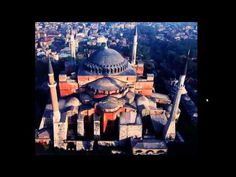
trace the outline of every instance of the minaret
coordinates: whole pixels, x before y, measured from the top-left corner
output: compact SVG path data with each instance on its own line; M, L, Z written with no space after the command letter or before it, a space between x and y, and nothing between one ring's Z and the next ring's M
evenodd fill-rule
M137 31L137 27L136 25L135 33L133 41L133 45L132 56L132 64L135 65L136 63L136 58L137 46L138 42L137 44L138 35Z
M74 38L74 34L72 30L71 29L70 41L69 45L70 43L70 49L72 58L74 58L75 60L76 56L76 42Z
M54 74L50 58L49 61L49 71L48 75L49 77L49 81L48 86L50 87L50 91L52 106L53 112L59 111L59 108L57 95L56 86L57 84L54 79Z
M176 134L176 130L175 123L176 125L175 119L177 112L179 108L179 104L181 99L181 95L185 93L186 93L185 87L184 84L185 79L187 72L187 68L189 59L190 49L188 52L188 55L184 70L184 73L181 75L180 75L178 83L178 89L176 93L175 99L173 105L170 116L164 128L163 135L165 140L169 140L173 141L175 138Z
M54 79L54 74L50 58L49 60L49 71L48 75L49 77L49 81L48 85L50 89L51 102L52 106L52 113L53 131L53 141L54 147L59 147L59 130L58 125L60 121L60 115L58 99L57 95L56 86L57 84Z

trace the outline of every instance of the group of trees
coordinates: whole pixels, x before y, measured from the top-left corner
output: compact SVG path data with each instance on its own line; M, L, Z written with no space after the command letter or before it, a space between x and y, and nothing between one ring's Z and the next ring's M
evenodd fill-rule
M188 50L191 49L190 58L197 58L197 40L193 39L180 40L178 41L173 39L167 40L160 40L156 39L156 32L153 27L149 26L141 27L139 29L139 39L138 44L137 57L142 59L145 65L144 70L145 73L149 73L151 72L158 75L158 77L155 77L155 88L165 93L165 89L163 81L170 78L174 78L178 79L179 75L184 71L185 64L187 57ZM192 88L197 89L196 83L197 81L197 60L189 60L188 67L187 80L192 80L191 84Z
M151 59L153 59L157 68L161 65L166 67L171 73L168 74L172 75L177 75L177 76L182 72L185 65L187 54L189 49L191 49L190 58L197 58L197 41L192 39L189 39L177 41L163 41L156 39L155 38L155 34L153 37L149 37L144 41L139 41L138 50L138 57L139 55L146 64ZM197 78L197 63L194 61L190 61L189 64L189 70L188 74L190 74L192 78L193 77Z

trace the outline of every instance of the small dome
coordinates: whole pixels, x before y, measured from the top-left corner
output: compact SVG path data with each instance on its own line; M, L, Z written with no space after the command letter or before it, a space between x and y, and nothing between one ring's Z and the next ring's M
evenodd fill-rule
M189 101L190 101L190 97L186 96L184 96L184 100Z
M65 107L69 107L72 106L76 107L81 105L80 100L79 102L78 98L74 97L71 98L70 97L66 103Z

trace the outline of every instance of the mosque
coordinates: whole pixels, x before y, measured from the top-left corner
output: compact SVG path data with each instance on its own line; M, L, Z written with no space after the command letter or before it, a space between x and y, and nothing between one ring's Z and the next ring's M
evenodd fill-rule
M149 74L143 75L144 69L144 64L140 61L136 61L136 57L138 34L136 26L133 44L131 62L126 59L118 52L106 46L96 51L88 58L80 62L77 71L69 74L64 72L60 73L58 84L54 79L54 73L50 59L49 62L48 84L50 91L51 103L46 105L44 113L39 127L36 132L35 141L37 143L50 145L51 147L68 151L98 151L103 148L110 149L111 152L121 154L126 153L130 153L134 155L155 155L168 153L168 143L177 140L176 126L175 126L180 114L179 103L182 94L186 93L184 83L186 72L180 76L178 88L173 104L167 95L155 92L154 85L154 74ZM74 49L71 49L72 56L75 56ZM187 70L187 61L185 68ZM59 95L57 92L58 85ZM73 48L74 45L69 45ZM122 149L129 149L123 151Z

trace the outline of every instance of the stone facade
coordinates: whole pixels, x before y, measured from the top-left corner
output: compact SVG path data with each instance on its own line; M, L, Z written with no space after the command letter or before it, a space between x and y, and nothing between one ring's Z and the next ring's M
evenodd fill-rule
M136 114L138 113L134 112L124 112L121 116L119 122L119 140L123 140L129 138L141 138L142 136L142 126L141 117Z
M84 116L80 114L78 114L77 125L77 134L78 136L83 137L84 135Z
M94 138L96 139L100 139L101 130L100 129L101 125L100 122L101 120L99 119L101 119L98 115L94 114L93 119L94 125L93 129L94 127Z

